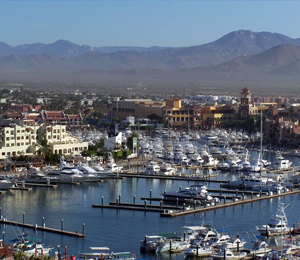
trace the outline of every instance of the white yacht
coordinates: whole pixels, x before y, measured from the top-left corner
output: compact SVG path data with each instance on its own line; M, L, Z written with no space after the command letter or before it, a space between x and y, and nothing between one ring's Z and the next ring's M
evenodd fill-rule
M161 174L171 176L175 175L176 171L176 168L171 165L172 164L166 163L164 163L160 165L160 170Z
M290 167L292 163L288 159L284 159L284 158L280 152L278 150L275 155L273 168L276 170L288 170Z
M153 161L149 161L146 165L144 173L143 171L142 174L159 174L160 172L160 167L157 162L152 160Z
M178 191L174 191L164 192L163 195L163 200L168 201L175 201L184 202L189 200L193 200L211 202L215 202L216 199L209 195L207 191L207 186L205 185L192 185L192 186L181 189Z
M263 177L257 174L247 174L249 175L242 176L237 179L232 181L228 181L227 183L223 183L222 185L223 187L234 188L242 189L246 188L247 189L252 189L254 185L255 186L260 187L258 186L263 186L277 183L274 180L269 178Z
M99 180L104 178L105 177L100 174L94 169L88 165L86 164L81 164L74 167L83 173L82 174L86 177L86 180L84 181L91 182L95 182L99 181Z
M277 212L274 216L272 216L266 225L263 225L259 227L256 227L256 229L261 235L266 236L271 236L282 235L290 233L292 229L288 227L288 223L287 218L285 213L285 209L287 206L285 207L283 203L280 203L278 207Z
M88 167L80 166L64 166L60 169L63 174L71 172L75 173L82 176L82 181L85 182L97 182L99 181L99 177L97 174L89 172L87 168Z
M60 183L80 183L84 182L85 178L82 174L78 169L61 169L51 170L52 169L45 171L46 176L49 177L53 178L54 177L58 178Z

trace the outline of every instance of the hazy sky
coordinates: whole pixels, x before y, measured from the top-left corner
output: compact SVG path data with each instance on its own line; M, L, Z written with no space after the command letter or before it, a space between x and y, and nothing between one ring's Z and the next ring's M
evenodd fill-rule
M148 1L140 0L131 1L123 0L115 1L111 0L83 1L38 0L34 1L21 0L17 1L11 0L0 0L0 41L4 42L13 46L26 43L52 43L59 39L67 40L81 45L86 44L96 47L107 46L140 46L147 47L155 45L160 46L190 46L204 44L215 40L232 31L245 29L257 32L266 31L280 33L293 38L300 38L300 1L278 1L274 0L264 1L258 0L247 1L237 0L233 1L197 0L182 0L178 1L170 0L152 0Z

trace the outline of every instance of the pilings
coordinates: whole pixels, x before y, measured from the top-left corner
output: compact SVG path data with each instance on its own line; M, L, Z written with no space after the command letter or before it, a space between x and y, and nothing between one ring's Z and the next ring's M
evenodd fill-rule
M29 228L37 230L41 230L47 232L58 233L64 235L74 236L79 237L85 237L85 225L83 222L82 229L82 233L80 233L76 230L75 232L69 231L65 231L64 228L64 221L62 218L61 223L61 229L58 229L47 227L46 226L44 217L42 217L42 225L40 226L37 224L31 224L25 223L25 212L23 212L22 218L22 222L12 221L14 220L8 220L8 219L1 216L0 221L1 224L6 224L15 225L27 228ZM0 208L0 212L2 213L2 208Z
M203 203L203 205L199 206L196 205L197 201L192 201L189 207L185 205L187 204L178 205L178 200L174 202L177 204L172 206L168 205L163 205L163 200L160 198L152 198L152 191L149 198L141 198L144 203L136 203L136 195L133 196L133 203L120 202L118 197L116 202L109 202L109 205L104 205L104 196L101 197L101 204L93 204L92 207L116 209L135 210L140 211L159 212L161 217L173 217L196 213L206 211L212 210L216 210L222 208L244 204L246 203L259 201L278 197L300 193L300 190L293 190L275 194L272 192L256 192L254 195L254 192L247 192L245 191L241 192L240 197L236 196L237 192L232 196L222 196L223 202L221 199L219 204L213 205L207 203ZM147 204L147 202L152 200L153 201L159 201L159 205L152 205L151 203Z

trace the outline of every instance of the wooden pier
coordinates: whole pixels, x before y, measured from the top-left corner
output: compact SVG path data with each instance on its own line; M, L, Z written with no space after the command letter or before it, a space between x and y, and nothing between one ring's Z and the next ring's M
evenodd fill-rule
M35 229L36 230L40 230L48 232L56 233L64 235L79 237L85 237L84 231L82 234L77 232L79 231L73 232L57 229L51 228L43 226L39 226L36 224L34 225L20 222L9 220L5 218L1 218L0 221L1 224L6 224L19 226L27 228ZM84 230L84 228L82 229Z

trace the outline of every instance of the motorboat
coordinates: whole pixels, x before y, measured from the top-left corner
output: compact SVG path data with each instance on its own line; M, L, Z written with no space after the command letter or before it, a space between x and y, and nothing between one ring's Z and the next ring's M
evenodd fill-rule
M280 152L278 150L275 154L275 156L273 164L273 168L276 170L288 170L290 167L292 163L288 159L284 159L284 158Z
M69 172L69 171L73 172L82 176L83 182L98 182L99 180L99 176L95 173L90 172L87 167L83 166L65 166L61 168L61 170L64 174L64 172Z
M56 184L60 182L60 179L56 176L47 176L45 173L41 172L31 172L33 173L28 173L25 178L21 179L26 183L33 183L46 184L50 185L51 184Z
M190 245L189 241L184 241L173 239L166 239L163 241L164 240L160 240L157 244L156 252L159 253L167 252L172 253L178 253L183 251L190 247Z
M0 179L0 190L7 190L11 188L15 185L14 182L5 176L1 176Z
M273 184L277 182L269 178L263 177L259 174L247 174L249 175L241 176L237 179L232 181L228 181L227 183L223 183L222 186L223 187L233 188L244 189L252 189L254 185L255 186L260 186L258 185L264 186L267 184Z
M237 238L229 238L228 242L226 237L226 241L222 242L221 238L218 242L213 244L215 248L222 248L226 247L228 249L239 251L240 248L243 248L246 243L246 241L244 240L240 240L239 237L235 237Z
M253 258L258 257L262 257L268 253L272 251L272 249L268 247L268 244L263 240L257 240L256 242L255 240L252 248L248 250L244 249L243 251L247 253L247 257L251 257Z
M160 173L163 175L173 176L176 172L176 168L171 165L172 164L166 163L164 163L160 165Z
M163 200L166 201L172 201L185 202L189 200L191 201L195 201L195 200L203 202L206 201L206 202L210 202L214 201L214 198L210 195L208 194L206 185L192 185L192 186L181 189L178 191L172 191L164 192L163 195Z
M283 192L289 190L280 183L267 183L263 185L256 185L252 186L252 190L254 191L271 192L269 191L279 194Z
M145 235L144 239L141 242L140 251L143 253L155 253L157 250L158 244L160 241L163 242L165 241L165 237L160 235Z
M285 212L285 208L284 203L280 203L277 210L277 213L271 217L267 224L259 227L256 227L256 229L261 235L266 236L272 236L288 234L293 230L288 226L288 221Z
M45 246L41 243L40 239L36 238L30 238L26 235L24 236L22 235L21 239L17 239L15 240L13 246L15 254L16 253L21 252L28 256L34 256L36 257L44 255L49 255L51 250L54 248L50 246Z
M117 252L109 251L111 250L107 247L90 247L91 252L81 252L79 253L79 257L85 259L92 259L99 260L97 259L110 260L116 259L121 260L132 260L136 259L136 257L133 253L129 252Z
M157 162L152 160L153 161L149 161L146 165L144 173L143 171L142 174L153 174L155 175L160 173L160 167Z
M50 185L51 184L56 184L60 182L60 179L56 176L47 176L44 172L37 168L30 165L30 167L26 173L20 180L25 182L26 183L33 183L46 184Z
M86 177L87 177L85 181L90 182L96 182L100 180L101 179L105 178L104 176L98 175L98 172L88 165L84 164L80 164L74 167L83 173L82 174Z
M247 253L242 251L236 252L234 252L229 249L225 247L226 248L220 249L217 253L217 254L212 255L212 259L215 260L224 260L222 259L231 260L235 260L242 259L246 257Z
M190 247L184 250L184 254L187 256L194 257L194 256L207 257L213 255L215 251L211 246L207 245L200 246L198 245L191 245Z
M50 169L45 172L46 176L49 177L53 178L54 177L58 178L60 183L83 183L85 179L85 178L82 174L78 169L70 169L64 168L66 169L53 169L55 170Z

